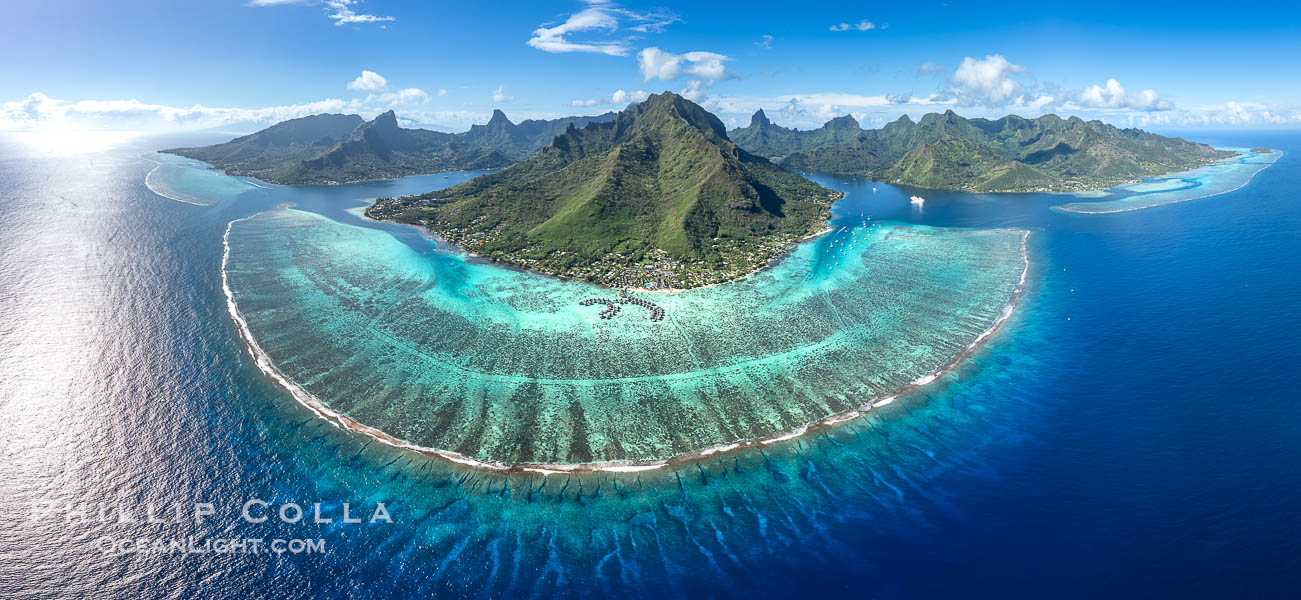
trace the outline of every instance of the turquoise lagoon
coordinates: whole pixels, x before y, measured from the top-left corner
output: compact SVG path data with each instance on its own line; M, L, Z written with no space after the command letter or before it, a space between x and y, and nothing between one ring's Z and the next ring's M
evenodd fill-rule
M605 305L581 306L584 298L615 299L615 290L500 267L446 248L431 250L396 238L389 232L290 208L278 208L230 223L227 235L226 282L233 310L268 371L326 417L384 440L484 466L544 465L553 469L584 465L619 469L791 437L812 425L836 423L891 401L896 393L931 381L1006 319L1027 272L1026 231L1015 229L964 230L872 222L865 218L800 245L775 265L736 283L668 294L637 294L666 309L664 321L652 322L647 310L629 304L608 320L597 316Z
M867 216L941 233L1010 228L1031 231L1029 284L1003 328L942 377L858 418L793 439L642 472L519 473L468 468L341 430L298 403L251 360L221 287L222 237L230 222L287 204L343 224L382 231L420 254L447 253L411 228L362 221L347 211L372 197L425 191L474 176L454 173L348 186L257 189L205 208L157 197L141 183L154 164L137 159L151 148L201 145L198 139L170 139L87 157L15 157L0 144L0 318L0 402L7 418L0 422L0 511L27 515L34 501L185 504L207 499L236 511L246 498L321 503L334 515L342 503L387 502L396 524L245 523L237 518L143 527L19 518L0 537L9 576L0 575L0 597L151 597L165 585L178 596L219 598L832 597L1097 597L1101 596L1276 597L1301 587L1296 568L1298 469L1295 327L1301 291L1295 133L1240 132L1216 138L1225 145L1282 147L1287 154L1243 188L1209 200L1090 218L1053 210L1061 195L944 193L820 175L818 180L848 193L832 217L837 230ZM324 538L326 555L169 557L101 554L93 540L130 533L171 537ZM261 217L231 225L232 240L258 228ZM910 195L926 196L924 208L910 206ZM640 314L627 305L615 320Z
M1171 175L1146 179L1137 183L1123 185L1103 191L1076 193L1075 197L1102 200L1096 201L1073 202L1054 207L1057 211L1084 214L1105 214L1130 211L1167 205L1221 194L1238 189L1247 184L1257 173L1273 164L1282 156L1282 152L1277 150L1267 153L1253 152L1246 148L1222 148L1217 149L1240 152L1239 156L1218 163Z
M146 175L145 184L153 192L170 199L185 203L205 206L215 204L255 189L267 189L272 185L247 178L229 176L203 162L167 153L150 153L142 157L159 165Z

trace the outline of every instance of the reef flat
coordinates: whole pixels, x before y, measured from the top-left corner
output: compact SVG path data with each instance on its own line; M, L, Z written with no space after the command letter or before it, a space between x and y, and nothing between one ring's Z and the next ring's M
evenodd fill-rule
M830 233L800 245L778 264L739 282L669 294L632 294L660 309L629 302L604 319L609 304L583 304L585 298L621 299L617 292L590 284L499 267L449 251L420 252L380 230L343 224L313 213L279 208L229 225L224 273L233 312L275 372L329 411L392 443L440 451L470 463L500 467L596 465L630 468L750 441L780 438L839 415L891 399L898 391L932 380L1004 320L1028 270L1024 230L961 230L871 223Z
M1250 182L1255 175L1281 158L1283 152L1264 149L1224 148L1237 151L1241 154L1228 160L1168 176L1115 187L1100 195L1089 196L1108 200L1075 202L1053 207L1055 211L1085 214L1104 214L1144 209L1213 196L1236 190Z
M160 153L149 153L142 157L158 164L145 178L145 185L156 194L183 203L206 206L234 197L262 186L245 179L229 176L200 161L175 155Z

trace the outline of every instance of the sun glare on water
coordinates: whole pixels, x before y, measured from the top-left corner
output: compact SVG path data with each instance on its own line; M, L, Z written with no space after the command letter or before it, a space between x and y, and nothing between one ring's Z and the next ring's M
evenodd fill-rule
M100 152L122 144L140 134L134 131L98 131L76 130L47 130L45 131L23 131L7 133L9 137L37 154L46 155L66 156Z

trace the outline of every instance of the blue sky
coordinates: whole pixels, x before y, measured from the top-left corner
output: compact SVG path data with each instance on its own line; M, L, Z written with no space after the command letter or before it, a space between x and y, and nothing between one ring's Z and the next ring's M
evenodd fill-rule
M76 128L154 130L211 128L251 129L285 118L327 111L373 114L393 107L405 121L460 131L500 108L514 119L597 113L620 108L645 93L672 90L697 100L733 126L747 123L753 110L763 107L777 123L811 128L838 114L852 114L866 125L948 109L969 116L1068 114L1157 129L1193 126L1301 127L1301 43L1295 6L1125 2L911 2L907 3L673 2L411 2L392 0L248 0L110 2L47 0L13 3L0 27L0 50L8 59L0 86L0 129Z

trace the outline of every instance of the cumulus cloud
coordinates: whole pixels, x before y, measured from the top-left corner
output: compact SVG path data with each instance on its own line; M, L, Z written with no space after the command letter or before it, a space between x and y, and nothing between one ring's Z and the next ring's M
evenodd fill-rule
M680 95L687 99L697 103L701 102L704 97L703 82L699 80L689 80L686 87L679 91L679 95Z
M333 99L294 105L274 106L252 109L207 107L200 105L180 107L144 103L137 100L87 100L72 102L51 98L38 91L19 101L0 103L0 130L74 130L97 129L130 130L177 129L194 129L248 121L272 123L292 118L325 112L339 112L353 107L360 108L360 102L349 102Z
M588 0L589 7L571 15L563 22L558 24L545 24L535 29L525 45L550 53L567 53L572 52L595 53L617 56L625 56L630 52L629 39L625 37L610 39L611 35L619 31L621 19L634 22L627 30L642 33L657 33L663 31L664 27L679 20L677 16L668 12L642 13L620 8L601 0ZM596 34L597 39L576 41L574 33Z
M1026 71L1025 67L1012 63L998 53L981 59L966 57L950 79L948 91L962 104L969 105L1002 106L1007 104L1017 98L1024 86L1013 76Z
M348 89L364 91L370 91L383 90L387 88L387 79L375 72L367 70L363 70L357 78L346 85Z
M644 101L650 96L645 90L627 91L620 89L613 92L611 99L612 103L621 105L631 103Z
M381 103L390 106L418 104L429 102L431 98L429 94L417 88L407 88L394 92L388 92L381 94L370 94L363 102L367 104L374 103Z
M859 23L853 24L843 22L829 27L829 31L838 32L854 30L861 31L869 31L877 28L876 24L867 20L861 20Z
M774 38L772 35L764 34L759 42L754 43L755 46L765 50L771 49Z
M500 85L492 94L492 100L496 103L506 103L511 102L515 99L514 96L507 96L504 91L504 85Z
M1156 91L1151 89L1144 90L1132 95L1127 94L1125 89L1115 78L1109 78L1104 86L1093 85L1086 88L1076 96L1076 102L1082 106L1094 108L1124 108L1142 111L1162 111L1172 109L1172 104L1166 100L1162 99Z
M689 52L681 55L664 51L656 47L649 47L639 52L637 57L640 70L645 82L654 79L667 81L675 79L684 74L707 80L711 82L728 76L724 63L733 60L728 56L716 53L699 51Z

